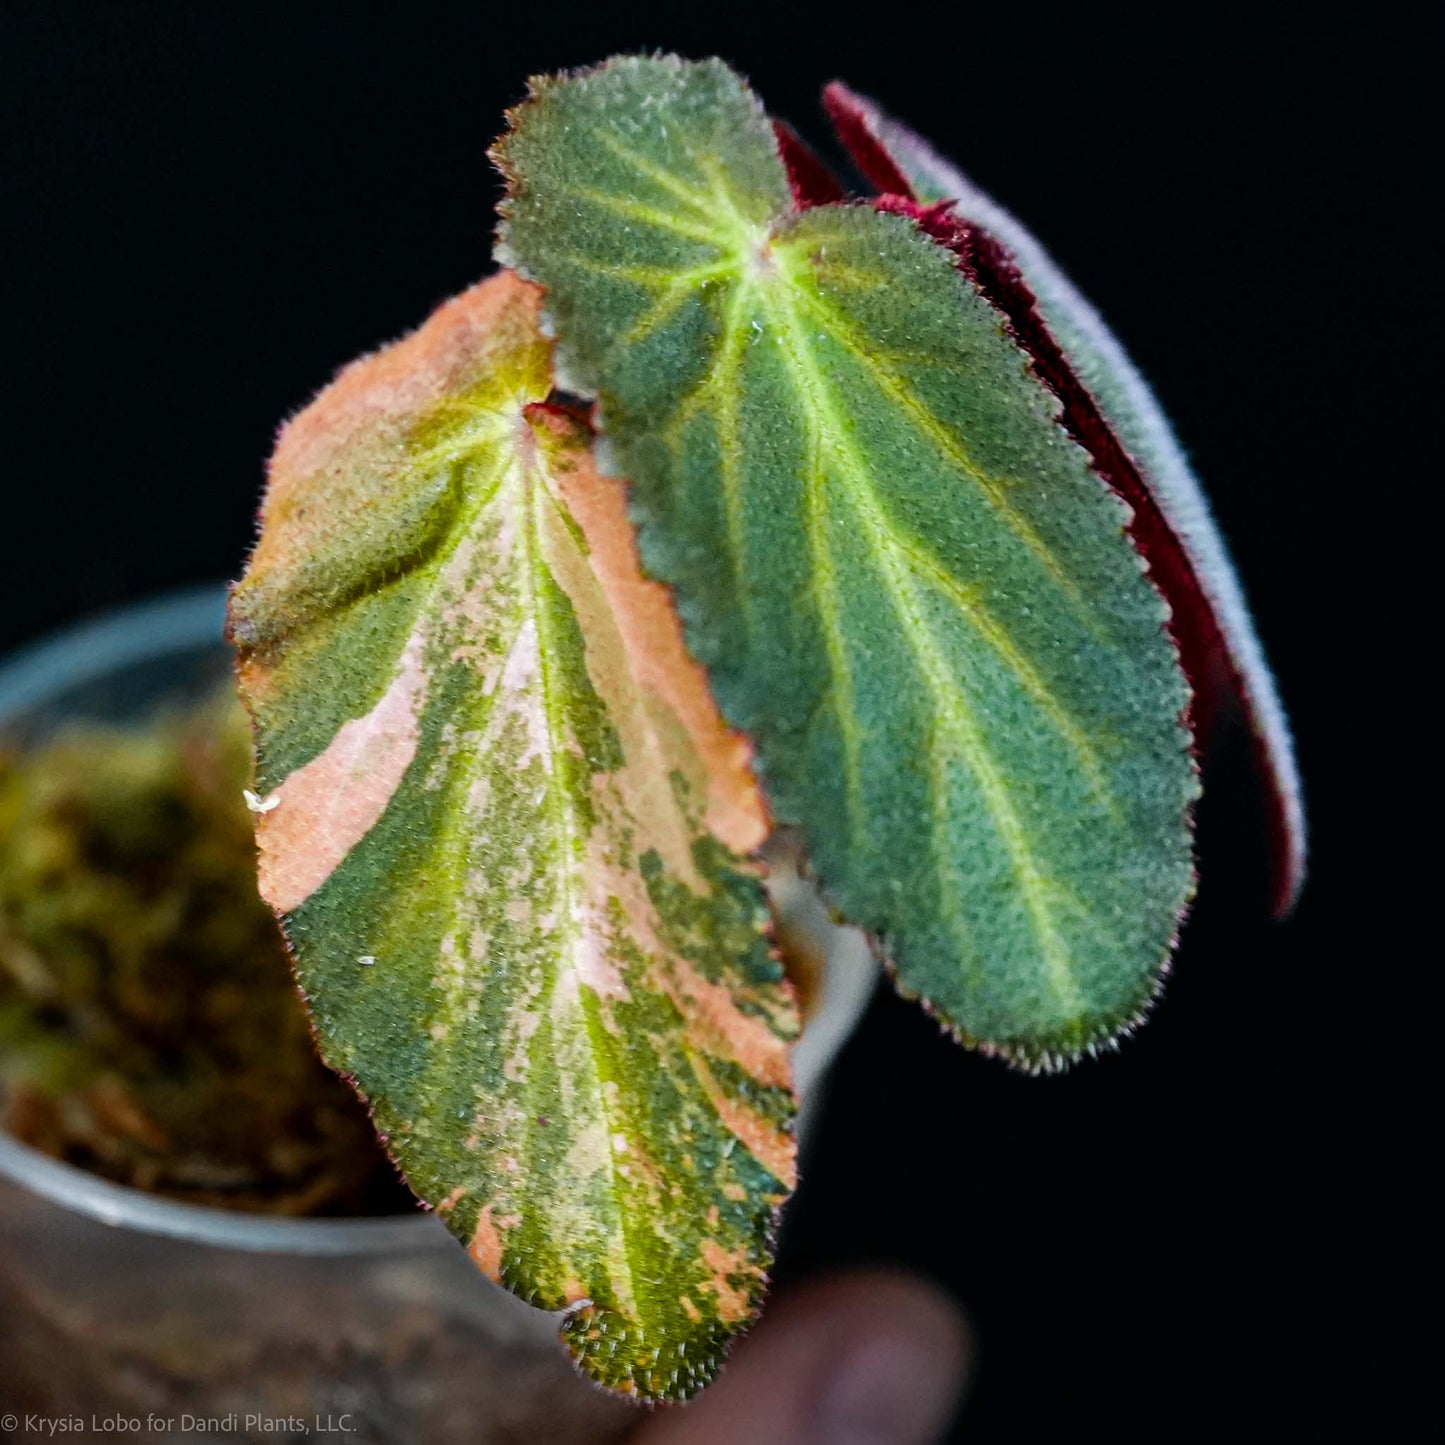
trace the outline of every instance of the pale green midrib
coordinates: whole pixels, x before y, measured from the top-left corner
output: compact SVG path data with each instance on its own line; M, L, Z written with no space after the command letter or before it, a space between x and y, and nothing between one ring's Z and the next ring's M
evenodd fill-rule
M970 708L925 622L917 610L910 577L901 572L891 548L878 548L892 600L929 681L940 717L955 734L965 763L980 784L989 810L1010 854L1052 985L1061 1004L1072 1016L1082 1008L1067 946L1057 930L1047 898L1048 883L1041 874L1021 820L1013 806L996 763L972 717ZM859 515L864 509L856 497L850 496Z
M867 527L893 602L934 698L935 716L954 736L966 766L973 773L1010 858L1051 985L1062 1007L1073 1017L1082 1009L1067 947L1056 929L1046 894L1047 886L994 760L971 717L967 702L910 594L911 579L900 569L891 538L879 529L867 500L856 489L873 499L870 473L844 428L829 396L822 372L791 301L797 285L790 282L788 296L775 298L770 292L762 292L763 303L778 329L804 411L816 410L820 434L829 434L835 455L852 473L854 511ZM934 866L946 896L951 882L942 870L943 851L935 832Z
M822 478L822 434L815 414L804 406L803 419L807 434L808 483L804 493L807 537L812 563L812 576L820 591L819 617L823 625L827 655L834 677L831 702L844 748L844 802L849 824L850 841L855 849L865 849L868 835L866 812L862 797L862 762L861 733L856 714L856 691L841 622L841 610L835 568L819 489L811 483Z
M724 320L724 339L719 366L714 373L721 407L717 423L729 548L738 580L740 596L744 599L744 623L750 635L753 631L754 609L752 589L749 584L750 571L746 524L738 465L739 434L736 388L742 355L740 330L730 309ZM733 296L741 296L742 287L733 287Z
M852 327L833 305L794 281L793 293L844 350L866 370L885 397L906 413L946 459L972 479L988 502L1043 567L1053 582L1067 595L1078 617L1095 636L1100 636L1098 624L1087 598L1031 523L1009 504L1005 493L1009 483L991 476L973 461L952 431L907 389L906 383L858 339Z
M975 631L1012 672L1025 691L1044 712L1074 752L1098 801L1117 822L1123 817L1093 743L1056 698L1033 663L1023 655L981 599L966 592L957 580L950 576L939 561L900 530L895 520L880 503L872 523L885 530L893 546L954 603Z
M722 483L729 547L738 579L738 600L748 635L755 633L756 602L750 586L738 460L740 441L736 424L737 363L744 350L742 319L752 299L769 305L762 289L736 272L724 309L720 360L679 400L661 433L678 464L682 444L681 429L702 403L711 398L722 467ZM956 604L972 628L1009 669L1073 750L1098 802L1116 823L1122 816L1094 745L1050 690L1036 666L1020 651L979 597L967 595L936 558L900 533L892 516L879 502L866 519L886 529L894 546L905 553ZM944 452L944 459L963 465L961 448ZM985 488L981 474L969 464L966 471ZM854 795L861 769L853 767ZM1079 595L1072 578L1065 579L1074 596ZM863 359L855 347L846 347L850 355ZM833 590L831 569L825 579ZM855 830L855 842L865 835Z
M1032 660L1022 653L980 597L967 592L934 555L900 529L894 516L869 486L871 504L861 515L875 535L884 531L889 542L950 598L981 640L1000 658L1073 749L1101 804L1117 820L1121 814L1107 781L1095 746L1050 689ZM949 429L905 389L902 379L887 371L858 341L854 330L843 315L794 279L793 294L868 373L887 398L904 408L913 419L926 423L925 429L946 460L957 464L990 498L1006 508L1006 514L1036 537L1028 523L1002 502L998 484L975 465ZM1088 606L1072 577L1058 573L1072 598ZM1053 559L1051 574L1058 568L1057 559Z
M576 870L580 853L576 822L557 760L565 745L564 706L560 705L549 659L555 640L545 636L548 626L546 608L539 605L538 574L546 569L540 546L541 507L548 504L561 513L562 507L541 478L541 465L534 455L531 477L525 480L524 537L519 564L523 574L524 612L536 618L539 679L550 749L545 772L554 821L560 819L565 850L562 888L573 949L580 939ZM599 1021L587 1006L580 977L577 982L577 1007L587 1033L592 1088L599 1116L605 1122L608 1189L614 1214L614 1231L621 1241L620 1261L626 1273L627 1292L613 1290L619 1300L628 1299L641 1315L644 1296L638 1293L636 1250L612 1141L615 1123L608 1102L600 1063ZM556 988L562 966L560 959L544 996L549 1002ZM563 545L576 548L570 527L562 526ZM605 1259L610 1270L619 1258L610 1250ZM593 1302L600 1314L608 1307ZM528 1118L536 1118L536 1109L531 1108ZM529 1085L535 1071L528 1069ZM536 1100L529 1086L529 1099Z

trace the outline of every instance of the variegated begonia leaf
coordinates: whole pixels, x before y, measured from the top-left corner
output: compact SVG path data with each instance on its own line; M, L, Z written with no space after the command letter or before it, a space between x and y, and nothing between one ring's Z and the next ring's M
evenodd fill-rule
M1189 697L1160 597L1126 531L1129 513L1060 425L1059 407L994 307L912 220L861 205L797 208L773 128L744 84L722 63L629 57L576 76L538 81L494 154L510 183L498 256L544 286L566 385L598 396L608 466L629 477L644 566L674 589L690 650L707 667L725 717L754 739L760 775L776 818L799 826L820 879L843 914L881 938L905 990L919 994L965 1038L1032 1066L1048 1066L1111 1038L1138 1018L1154 993L1193 885L1189 811L1198 790L1184 715Z
M1133 533L1172 609L1172 627L1196 693L1194 719L1204 734L1221 703L1236 703L1253 730L1261 770L1269 786L1273 827L1275 912L1288 913L1304 881L1306 832L1300 781L1287 721L1234 570L1204 494L1156 398L1107 325L1027 229L924 141L869 100L835 81L824 92L825 105L844 144L868 180L884 192L904 195L925 206L946 207L946 219L971 231L972 267L987 296L1008 315L1015 336L1064 404L1066 425L1103 475L1134 508Z
M594 473L587 425L552 403L551 345L539 332L537 288L503 273L443 307L416 335L351 367L283 432L272 464L260 541L231 602L231 631L257 736L261 891L283 919L325 1058L356 1081L406 1179L445 1219L486 1273L537 1306L568 1310L562 1332L586 1370L606 1386L651 1397L681 1397L700 1386L761 1297L775 1212L795 1179L788 1041L796 1034L795 1006L768 942L764 899L749 855L767 832L743 741L724 727L662 587L641 577L620 485Z

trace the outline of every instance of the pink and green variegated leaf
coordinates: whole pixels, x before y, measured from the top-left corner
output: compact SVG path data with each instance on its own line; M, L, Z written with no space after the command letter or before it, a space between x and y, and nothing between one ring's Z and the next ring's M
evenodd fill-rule
M1195 719L1207 735L1211 715L1226 705L1238 706L1253 730L1261 771L1270 789L1274 839L1274 903L1277 914L1288 913L1304 881L1306 836L1301 787L1287 722L1237 578L1203 492L1156 398L1107 325L1026 228L916 134L887 115L873 102L836 82L826 88L823 99L839 135L867 179L885 193L900 194L928 207L945 206L965 263L986 295L1009 317L1013 332L1064 406L1066 426L1104 476L1134 508L1133 534L1173 610L1172 626L1196 694Z
M595 474L586 424L550 403L552 348L539 331L537 288L504 273L445 306L414 336L351 367L283 432L271 469L260 542L231 602L231 631L257 738L261 891L282 917L325 1058L356 1081L408 1182L442 1215L486 1273L535 1305L567 1312L562 1333L588 1373L608 1387L656 1398L684 1396L707 1381L730 1337L753 1315L763 1287L775 1212L795 1179L788 1045L797 1027L792 997L770 947L759 877L745 861L767 832L744 743L724 727L702 674L687 656L667 592L641 575L620 485Z
M1193 885L1188 814L1197 789L1184 715L1188 694L1161 600L1126 532L1130 514L1060 425L1059 405L980 289L906 216L823 203L814 183L793 189L775 131L742 81L722 64L634 57L571 77L538 81L494 154L510 182L499 254L544 286L568 385L598 396L608 458L629 477L645 566L674 589L692 653L706 664L725 717L751 736L774 815L801 829L809 856L840 912L881 939L906 990L922 995L963 1037L1035 1067L1053 1065L1128 1028L1152 998Z

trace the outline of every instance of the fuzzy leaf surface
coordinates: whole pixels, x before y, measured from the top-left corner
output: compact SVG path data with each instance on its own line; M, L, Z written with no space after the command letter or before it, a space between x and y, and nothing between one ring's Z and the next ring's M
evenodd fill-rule
M445 306L416 335L350 368L284 432L272 465L261 540L230 608L243 692L256 722L262 893L282 917L326 1060L355 1079L407 1180L445 1219L487 1274L542 1308L569 1309L562 1331L586 1370L608 1387L652 1397L682 1397L706 1382L730 1337L752 1316L762 1290L775 1212L795 1177L788 1042L797 1030L792 998L770 949L759 879L741 857L762 842L766 823L741 740L726 730L661 587L642 578L619 484L595 475L587 426L550 404L551 346L539 333L537 289L504 273Z
M1302 789L1288 722L1232 563L1203 491L1160 404L1112 331L1028 229L925 141L870 100L835 81L823 95L840 137L870 181L927 205L950 203L952 215L1002 241L1025 288L1014 287L1012 319L1022 341L1035 332L1031 353L1046 375L1058 373L1041 350L1055 351L1066 369L1054 389L1096 411L1123 448L1122 465L1108 465L1109 477L1136 509L1134 534L1173 610L1173 626L1196 696L1195 721L1207 725L1210 714L1235 703L1253 730L1260 769L1270 793L1274 855L1273 905L1278 916L1287 913L1297 898L1306 873L1307 835Z
M726 718L754 738L763 783L778 820L801 826L809 855L840 911L882 939L905 989L921 995L967 1039L1043 1067L1110 1037L1140 1015L1155 989L1193 883L1188 812L1197 788L1182 714L1188 697L1160 599L1125 531L1128 514L1058 424L1058 406L987 301L909 219L851 205L797 210L771 126L745 85L721 63L626 58L580 76L538 82L495 154L510 183L499 255L544 286L568 385L599 395L611 465L629 477L645 567L674 588L691 652L707 667Z

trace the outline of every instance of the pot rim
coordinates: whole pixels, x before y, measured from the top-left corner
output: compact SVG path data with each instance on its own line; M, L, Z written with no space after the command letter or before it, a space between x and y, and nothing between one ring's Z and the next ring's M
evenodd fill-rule
M371 1217L306 1218L251 1214L172 1200L105 1179L44 1154L0 1131L0 1177L102 1223L224 1248L303 1255L375 1255L399 1250L455 1249L453 1236L422 1200L415 1214ZM51 700L70 688L132 664L221 644L229 583L213 582L172 591L104 611L19 650L0 664L0 721ZM867 1006L878 970L860 934L848 941L852 958L836 967L832 949L821 1003L793 1048L794 1082L800 1099L799 1135L825 1070ZM820 928L828 926L818 903Z

